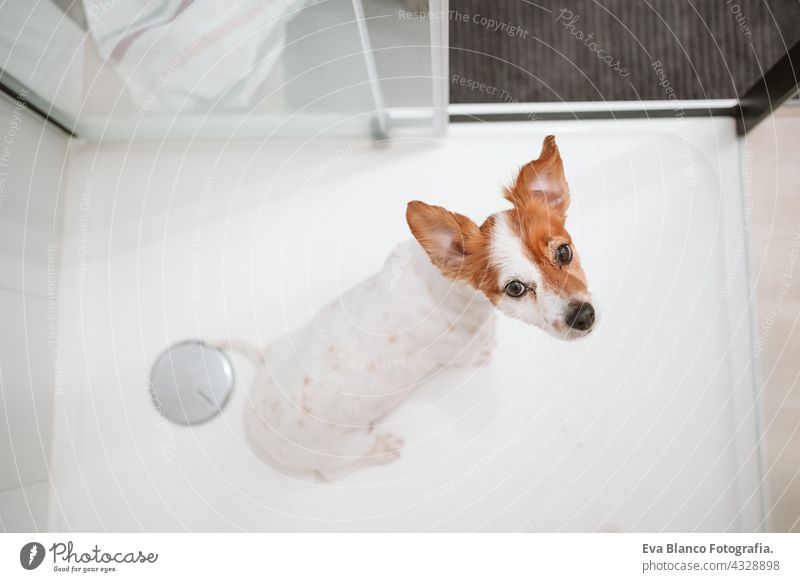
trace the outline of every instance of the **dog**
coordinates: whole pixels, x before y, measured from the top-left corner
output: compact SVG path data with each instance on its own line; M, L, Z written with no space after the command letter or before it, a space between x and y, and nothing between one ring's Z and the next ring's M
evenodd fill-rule
M589 335L595 323L595 312L578 254L564 225L570 197L555 136L547 136L538 158L525 164L503 194L513 207L490 216L479 226L466 216L416 200L407 205L406 219L414 238L396 247L380 271L329 303L306 325L266 348L246 409L246 431L255 448L268 463L289 474L312 474L323 480L337 479L357 469L398 459L404 440L380 428L381 419L401 404L418 385L442 368L481 365L489 360L495 343L495 315L498 311L566 340Z

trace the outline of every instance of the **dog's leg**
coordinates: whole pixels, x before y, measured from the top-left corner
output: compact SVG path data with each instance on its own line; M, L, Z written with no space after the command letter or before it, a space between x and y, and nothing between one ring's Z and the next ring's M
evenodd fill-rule
M331 480L339 478L355 470L373 465L388 463L397 459L404 444L400 438L390 433L381 433L376 435L363 429L356 429L343 435L332 443L332 447L325 457L319 460L319 467L313 471L326 480Z
M472 362L472 365L477 366L483 366L487 364L491 359L494 350L495 344L493 341L482 344L476 352L475 357Z
M365 456L358 462L360 466L367 466L373 464L381 464L390 462L399 458L401 449L404 447L404 440L391 433L380 433L374 437L375 439L372 445Z
M461 366L483 366L489 362L493 354L496 343L494 322L493 321L482 327L470 327L459 330L463 335L463 343L465 347L456 359L448 362L448 366L452 367Z

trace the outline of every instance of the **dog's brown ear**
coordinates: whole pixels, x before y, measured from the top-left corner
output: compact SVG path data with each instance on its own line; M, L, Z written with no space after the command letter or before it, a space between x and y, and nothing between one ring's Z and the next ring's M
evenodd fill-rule
M505 197L511 201L515 206L523 206L533 200L544 202L551 211L564 215L569 205L569 189L564 174L562 161L554 136L550 135L545 138L541 152L538 158L528 163L521 168L513 186L505 189Z
M429 205L420 201L413 201L408 204L406 216L409 227L436 267L448 278L468 278L468 272L466 263L482 237L479 227L470 219L457 213L451 212L441 207Z

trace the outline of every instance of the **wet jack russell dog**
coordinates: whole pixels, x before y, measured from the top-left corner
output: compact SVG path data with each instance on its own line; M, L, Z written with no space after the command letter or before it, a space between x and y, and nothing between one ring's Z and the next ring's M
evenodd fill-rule
M288 473L311 473L322 479L335 479L357 469L397 459L404 444L400 437L380 429L380 420L406 399L413 389L443 367L481 365L491 356L494 340L494 317L497 310L565 339L581 338L592 330L595 315L580 262L564 223L570 195L554 136L546 137L539 158L523 165L514 183L503 192L513 208L491 215L479 226L463 215L418 201L409 202L406 218L414 239L397 246L381 271L332 301L308 324L268 347L254 383L246 415L247 433L264 460Z

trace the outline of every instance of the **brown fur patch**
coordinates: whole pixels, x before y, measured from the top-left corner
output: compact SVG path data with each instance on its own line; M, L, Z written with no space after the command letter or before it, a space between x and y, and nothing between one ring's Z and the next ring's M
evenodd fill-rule
M521 207L508 211L509 224L512 230L520 239L524 252L537 266L542 275L545 285L553 292L563 297L571 297L587 291L587 279L581 267L580 259L569 234L564 226L564 217L554 214L541 204L533 202ZM567 265L561 265L556 260L556 249L563 244L569 244L573 253L572 261Z
M554 136L547 136L544 140L541 152L538 158L522 166L513 185L504 189L504 195L515 207L506 212L512 229L519 238L529 258L537 264L548 287L560 296L572 296L587 290L587 282L576 251L572 246L573 260L569 265L560 265L555 258L555 251L560 244L572 244L571 238L564 226L569 200L569 188L564 175L563 165ZM407 221L412 232L437 268L448 278L465 281L482 292L495 305L504 294L499 284L499 271L491 262L491 245L496 216L491 216L479 227L466 216L418 201L411 201L407 209Z
M587 290L587 281L580 264L580 260L565 226L566 212L570 202L568 185L564 173L563 164L554 136L546 136L539 157L521 168L513 186L505 189L505 195L514 205L514 209L507 212L509 225L522 242L523 250L538 267L548 288L562 297L570 297ZM569 244L573 253L573 260L567 265L562 265L556 261L556 249L563 244Z
M539 200L554 213L564 216L569 205L569 188L564 173L562 160L554 136L550 135L544 139L542 149L538 158L529 162L520 168L517 178L513 186L504 190L505 197L513 203L515 207L523 206L532 200Z
M490 264L491 246L491 232L494 225L494 217L490 217L479 227L469 218L437 206L432 206L419 201L414 201L408 204L407 220L412 232L429 256L434 265L448 278L465 281L475 288L483 291L489 299L495 301L499 295L497 288L497 270Z

